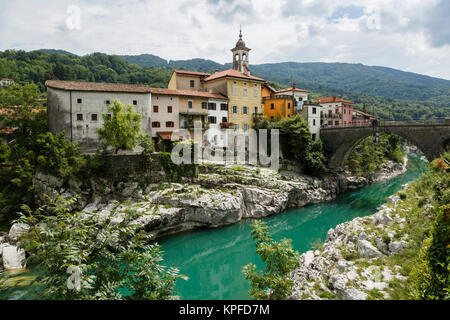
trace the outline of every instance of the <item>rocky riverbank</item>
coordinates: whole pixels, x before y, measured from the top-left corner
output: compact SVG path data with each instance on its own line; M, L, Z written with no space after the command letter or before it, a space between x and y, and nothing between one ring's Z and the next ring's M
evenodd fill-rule
M395 299L395 290L399 283L408 281L408 266L402 265L402 252L411 247L414 242L410 235L416 221L412 222L411 210L416 210L397 195L392 195L376 214L367 217L357 218L339 225L335 228L328 231L325 243L317 249L303 253L300 258L301 266L290 275L294 283L294 287L292 299L305 299L312 300L331 299L354 300L379 299ZM416 220L422 223L427 220L431 220L431 205L427 202L423 207L423 216ZM403 198L408 187L405 185L400 194Z
M270 169L241 166L220 166L208 165L202 167L201 172L195 180L183 183L166 183L152 184L144 187L137 182L124 182L114 183L105 179L94 179L90 182L91 190L82 190L80 181L71 179L68 184L54 177L40 173L36 175L33 181L37 194L48 194L56 201L58 194L67 199L77 195L78 199L77 210L83 210L90 219L103 219L109 217L116 221L122 220L127 211L134 210L140 213L140 217L132 223L140 224L145 231L159 236L171 234L202 227L214 228L239 222L243 219L260 218L284 212L288 209L301 207L335 199L338 194L364 186L370 183L372 179L351 177L344 174L330 174L320 179L288 171L276 172ZM9 233L1 236L0 252L4 257L4 261L13 261L4 267L11 270L20 267L20 260L24 253L17 249L14 239L20 231L20 226L15 225ZM379 177L391 178L407 171L405 165L387 165L383 167Z

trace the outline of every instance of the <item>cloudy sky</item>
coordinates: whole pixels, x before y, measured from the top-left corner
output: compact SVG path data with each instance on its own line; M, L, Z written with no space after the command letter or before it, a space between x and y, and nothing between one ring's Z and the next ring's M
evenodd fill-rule
M42 48L62 49L81 55L99 51L111 54L134 54L151 53L167 59L180 59L203 58L223 63L231 61L231 49L238 39L239 25L243 27L244 39L251 49L250 62L254 64L289 61L304 62L343 62L385 66L442 78L450 79L450 29L448 23L450 16L450 0L226 0L17 0L0 0L0 50L11 49L32 50Z

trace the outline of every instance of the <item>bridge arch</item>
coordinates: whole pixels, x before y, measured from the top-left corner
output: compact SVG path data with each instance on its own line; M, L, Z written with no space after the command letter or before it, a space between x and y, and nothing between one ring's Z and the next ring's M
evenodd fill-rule
M404 138L419 148L425 155L429 161L431 161L445 151L444 148L446 142L450 140L450 125L445 124L441 125L399 125L372 127L348 127L330 128L322 129L320 134L322 139L326 144L331 152L329 163L330 169L334 169L343 168L344 164L353 148L366 137L378 133L390 133L398 135Z

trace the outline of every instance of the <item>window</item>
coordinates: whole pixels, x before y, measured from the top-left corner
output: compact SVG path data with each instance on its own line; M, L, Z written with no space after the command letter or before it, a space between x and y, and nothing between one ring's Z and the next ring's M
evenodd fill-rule
M98 119L98 118L97 114L91 114L91 121L97 121Z
M335 126L339 126L339 121L335 121Z
M332 110L328 110L328 116L331 117L332 117Z
M344 113L345 115L347 110L345 109L344 109Z
M274 110L274 104L272 102L271 106L271 110Z
M159 106L155 105L153 107L153 111L154 113L158 113L159 111Z
M243 106L242 114L243 113L245 115L249 114L248 113L248 107L247 106Z
M332 121L328 121L328 125L333 125L333 122Z
M317 108L312 108L312 112L313 114L317 114Z
M314 133L313 135L312 133L312 140L315 141L316 140L316 136L318 136Z
M172 106L168 106L167 109L168 107L168 111L166 112L171 113L173 112L173 110Z
M111 120L112 116L111 114L107 114L107 116L106 114L107 120Z
M238 94L238 88L235 86L233 86L232 89L232 94L233 96L237 96Z
M217 118L213 116L210 116L208 119L208 121L212 124L216 124L217 122Z
M291 107L291 103L288 103L288 109L292 108Z
M160 122L155 121L153 122L152 123L152 127L155 128L159 128L160 126Z
M110 103L111 105L110 100L106 100L105 103L106 105L110 105Z
M313 126L316 126L316 121L317 120L313 119Z
M238 112L238 107L237 106L233 106L232 108L233 114L237 114Z
M254 92L254 96L256 99L259 95L259 90L258 89L254 89L253 92Z
M236 131L239 129L239 125L237 124L233 124L233 130Z
M133 105L137 105L138 104L137 100L133 100Z
M243 88L243 96L246 97L248 96L248 88Z
M209 103L208 108L210 110L216 110L216 103Z
M243 131L247 131L249 129L249 125L246 123L244 123L243 126Z
M339 109L337 107L335 110L335 114L339 114Z
M222 117L222 122L225 123L228 121L227 117Z
M191 109L193 108L193 102L192 101L188 101L188 108Z
M202 102L202 109L207 109L207 102Z
M257 114L258 114L259 107L258 109L258 107L254 107L254 113Z
M174 127L174 122L172 121L167 121L166 123L166 127L170 128Z
M221 111L228 111L228 105L226 104L221 104Z
M194 80L190 80L190 87L193 88L195 87L195 81Z
M245 82L242 84L245 86L247 86L247 83Z
M77 121L83 121L83 114L77 114Z
M80 98L78 98L77 101L78 104L81 104L82 103L82 99Z
M201 122L205 122L205 116L203 115L201 115Z

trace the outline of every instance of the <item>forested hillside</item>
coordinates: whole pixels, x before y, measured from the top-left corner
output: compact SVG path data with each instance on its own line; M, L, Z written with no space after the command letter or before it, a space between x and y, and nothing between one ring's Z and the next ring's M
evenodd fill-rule
M251 65L252 74L264 78L277 87L290 86L293 82L300 88L310 90L312 98L323 96L338 96L356 101L358 107L385 119L419 119L442 118L450 115L450 81L382 67L371 67L358 64L332 63L289 63ZM81 57L62 50L47 49L29 52L8 50L0 53L0 77L12 78L18 81L28 81L36 83L41 91L45 91L44 82L49 79L74 80L100 82L113 82L149 85L153 87L163 87L167 86L172 70L179 69L208 72L230 68L231 64L220 64L210 60L198 59L169 61L150 54L135 56L119 56L96 53Z

